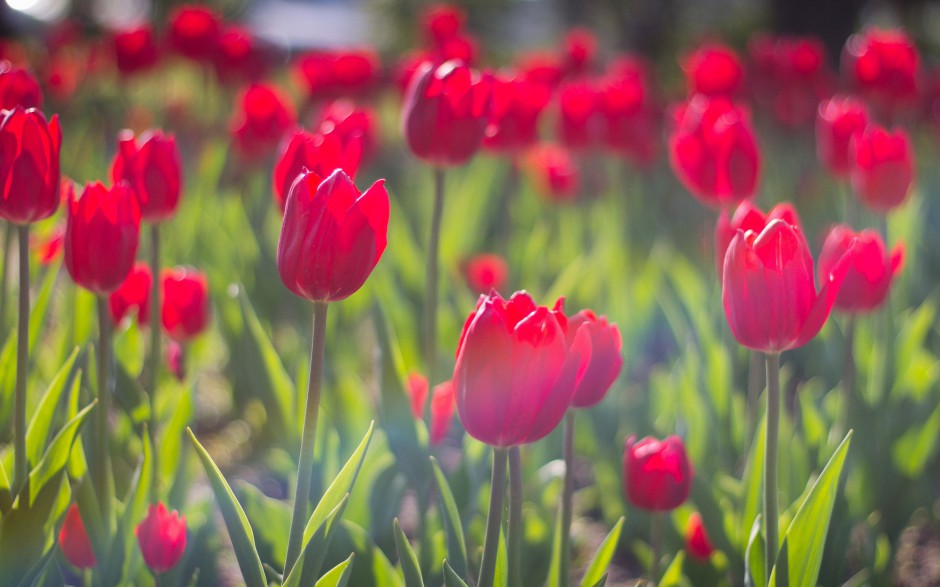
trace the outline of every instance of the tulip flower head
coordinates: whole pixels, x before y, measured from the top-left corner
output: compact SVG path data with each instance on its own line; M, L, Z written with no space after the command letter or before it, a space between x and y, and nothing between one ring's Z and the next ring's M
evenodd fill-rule
M600 114L600 94L594 83L584 80L565 83L559 90L558 99L560 116L558 133L563 143L571 149L584 149L595 146L601 138L602 122Z
M878 213L885 214L904 203L910 193L915 177L913 148L908 134L900 127L890 131L876 125L869 125L864 131L855 135L850 146L852 166L851 173L851 181L853 189L864 205Z
M596 36L590 29L582 27L575 27L566 34L563 41L563 49L565 57L565 67L569 75L575 76L587 73L590 69L596 57L598 44Z
M114 323L119 324L128 314L135 313L138 324L145 326L149 324L150 312L150 294L153 276L147 263L137 262L127 277L116 290L109 295L108 303L111 316Z
M773 220L779 218L791 225L802 225L795 209L788 203L783 203L774 207L769 213L765 214L749 200L744 200L737 207L733 216L729 217L726 210L722 211L716 224L715 235L715 251L718 275L722 273L725 256L728 246L739 231L759 233Z
M170 16L168 36L171 47L177 52L185 57L197 61L208 61L213 55L222 24L221 16L208 7L199 5L181 5L174 10Z
M274 86L254 82L238 99L230 124L230 131L236 148L242 157L249 161L256 161L264 157L276 146L283 136L295 123L296 115L290 103Z
M161 319L163 328L172 339L179 341L187 341L201 334L208 326L210 318L210 308L207 278L204 274L190 268L180 267L173 269L163 269L161 276L161 292L162 306Z
M576 199L581 189L581 172L572 154L568 149L561 145L549 143L542 143L532 148L526 155L526 166L540 194L555 202L569 202Z
M842 57L842 71L845 77L884 111L890 113L905 105L909 105L917 97L920 62L920 56L915 44L902 29L886 30L870 28L849 37L846 42Z
M74 566L82 570L95 567L97 563L81 516L77 504L73 503L68 508L65 519L58 536L58 543L67 560Z
M569 344L573 344L573 337L584 328L590 338L591 353L587 367L576 388L571 405L576 408L586 408L598 404L603 398L620 373L622 366L621 346L622 347L620 332L616 325L608 322L605 316L598 317L590 310L583 310L568 319L567 332Z
M661 441L649 436L637 442L635 434L626 439L623 465L624 471L625 494L630 504L641 509L657 512L671 511L686 501L689 495L693 474L692 467L687 457L683 441L677 436L670 436Z
M182 178L180 154L173 136L164 134L161 130L151 130L142 134L138 141L131 130L124 130L119 135L119 149L112 164L111 173L114 182L125 181L132 187L140 205L142 219L146 221L157 222L169 219L175 212L180 198Z
M467 17L465 11L457 5L446 3L429 5L422 13L420 17L421 30L426 43L433 45L441 45L457 36L463 31Z
M849 258L847 273L835 301L835 307L842 311L852 313L871 312L880 306L886 298L892 282L903 267L904 253L904 244L898 244L889 254L880 234L873 230L867 229L856 234L848 225L836 225L830 229L819 257L819 271L821 279L832 271L841 258L847 254Z
M360 106L348 99L338 99L329 103L321 110L313 127L315 131L323 135L335 134L339 138L345 149L349 150L355 146L361 151L361 158L365 159L372 155L378 142L378 129L375 112L369 107Z
M322 182L316 173L308 171L301 173L294 182L288 195L277 253L278 270L284 284L295 294L312 301L330 302L344 299L359 289L371 273L386 248L389 213L389 198L382 179L361 194L348 176L340 169L336 169Z
M656 158L661 134L661 116L652 100L649 83L644 65L630 58L621 60L616 69L601 82L599 92L599 110L604 122L604 142L607 148L638 165L647 166Z
M538 124L540 116L550 101L551 91L548 86L531 82L520 76L496 76L493 81L493 105L483 145L491 150L515 155L538 140Z
M715 550L710 538L706 531L700 514L696 512L689 517L686 527L685 534L685 549L693 558L699 561L708 561Z
M819 104L816 122L817 157L830 173L841 179L848 179L851 170L850 142L853 137L864 130L868 124L869 118L868 110L862 102L850 96L835 96Z
M299 128L284 136L273 172L273 184L275 200L282 211L285 207L287 196L294 181L305 169L313 172L320 177L326 177L336 169L342 169L349 177L354 178L362 157L363 144L359 141L354 139L345 144L336 130L325 134L313 133Z
M221 82L228 84L234 84L245 80L254 81L263 77L268 65L268 56L266 49L255 37L249 29L238 25L226 24L217 38L216 48L213 57L213 63L217 76Z
M148 508L147 517L136 527L135 531L143 558L148 567L155 573L164 573L173 568L180 560L185 550L187 539L187 532L185 518L176 511L170 513L162 502L155 505L151 504Z
M298 58L294 66L295 76L305 88L310 99L332 99L351 96L361 96L369 93L375 86L379 78L381 66L378 55L370 48L341 51L318 51L305 54Z
M4 60L0 62L0 110L10 110L18 106L24 109L41 108L43 101L43 96L38 81L27 70L14 67L9 61Z
M824 44L817 37L801 37L758 35L749 44L749 50L754 66L754 71L749 84L756 101L773 115L775 120L787 127L795 127L813 123L820 100L828 96L833 82L826 67L827 58Z
M139 26L114 32L111 40L115 58L115 62L120 73L126 75L131 75L151 69L158 62L159 54L152 27L148 22Z
M47 122L45 116L38 110L15 107L10 110L0 111L0 185L0 217L16 224L29 224L53 215L60 204L60 148L62 136L56 114Z
M504 258L495 254L479 254L468 260L464 268L465 276L470 289L480 294L485 294L491 291L498 291L504 288L508 279L509 268Z
M700 94L710 97L720 97L733 98L740 92L743 86L744 72L739 56L731 49L723 44L715 43L706 43L685 57L682 63L682 68L685 72L687 89L689 96Z

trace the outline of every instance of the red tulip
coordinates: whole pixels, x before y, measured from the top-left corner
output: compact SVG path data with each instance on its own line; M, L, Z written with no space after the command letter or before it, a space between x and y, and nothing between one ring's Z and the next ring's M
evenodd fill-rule
M132 188L138 199L143 220L153 222L160 222L168 219L176 212L181 190L181 166L180 154L173 135L165 135L161 130L150 130L139 136L139 144L131 130L123 130L119 135L119 149L112 163L111 174L114 182L126 181Z
M426 42L432 45L441 45L457 36L463 31L466 20L466 13L462 8L453 4L442 3L429 5L421 14L421 30Z
M814 37L796 37L759 35L749 43L749 51L755 66L750 84L755 100L768 110L780 124L791 127L812 123L820 100L828 95L832 80L827 69L825 47L819 39Z
M675 113L676 125L668 139L670 162L675 173L685 187L702 202L714 206L725 206L753 196L760 175L761 155L747 111L724 99L709 99L703 96L697 96L677 109Z
M580 75L589 71L596 57L597 47L597 39L591 30L583 27L575 27L566 34L563 43L566 62L566 68L569 75Z
M855 135L850 146L850 156L852 161L851 180L853 189L862 202L875 212L885 214L905 201L910 193L915 174L913 149L908 134L902 128L896 128L889 131L877 125L869 125L864 131Z
M876 231L868 229L855 233L848 225L836 225L830 231L824 243L819 259L819 267L820 279L832 272L837 264L845 254L849 257L847 273L835 301L835 307L840 310L853 313L872 311L881 305L886 298L892 282L903 266L904 252L904 245L899 243L889 255L881 236Z
M307 171L297 177L288 196L277 253L278 270L284 284L295 294L310 300L328 302L342 300L359 289L371 273L386 248L389 213L389 198L382 179L361 194L352 181L341 169L337 169L322 182L317 174Z
M262 47L249 29L235 25L225 25L217 38L213 62L217 76L222 83L234 83L245 80L257 80L262 77L267 67L266 56Z
M842 73L861 91L869 97L880 107L890 113L899 108L908 105L917 97L920 57L916 46L904 31L899 29L889 30L870 28L850 37L846 42L842 58Z
M453 416L455 405L455 397L453 381L446 381L434 387L431 400L430 443L434 445L438 444L447 436Z
M677 435L670 436L661 441L651 437L647 437L637 442L635 434L626 439L623 465L626 497L633 506L650 511L661 512L673 510L686 501L689 495L693 474L692 467L687 457L683 442Z
M72 52L62 52L50 56L42 69L42 78L50 96L57 102L66 102L70 100L88 73L88 59Z
M167 368L174 376L177 380L181 382L185 380L186 372L185 352L181 344L172 339L167 343L166 354L166 360Z
M317 132L324 135L334 134L339 138L346 149L352 148L354 145L362 151L362 159L366 159L372 155L378 142L378 127L375 113L371 108L358 106L349 99L338 99L329 103L322 109L313 125Z
M800 220L794 208L788 203L783 203L776 206L766 215L749 200L744 200L738 206L730 220L726 210L722 210L715 228L715 251L718 275L721 275L726 252L728 247L738 231L759 233L773 220L778 218L784 220L787 224L799 226Z
M814 283L813 261L800 226L781 218L772 219L760 232L739 230L727 249L723 269L723 306L732 333L742 346L767 353L777 353L804 345L818 333L828 317L848 268L848 257L844 257L822 280L822 289L817 293Z
M24 109L41 108L43 101L43 96L38 82L27 70L14 67L9 61L4 60L0 62L0 110L10 110L18 106Z
M210 318L210 309L208 285L206 276L194 269L179 267L175 269L165 269L161 272L162 326L169 336L178 341L187 341L202 333L208 326Z
M484 146L490 150L515 154L538 141L538 124L540 116L551 98L551 91L548 86L532 83L519 76L511 75L496 75L493 81L493 103L484 141Z
M598 143L601 135L600 102L600 95L594 84L585 80L580 80L562 85L558 92L559 110L559 135L563 143L571 149L583 149L591 147Z
M700 514L696 512L691 514L688 520L685 533L685 549L693 558L702 561L707 561L715 551L715 549L706 531Z
M541 194L554 201L562 202L574 200L579 194L581 187L581 176L580 171L570 151L563 146L547 143L543 143L531 149L527 155L526 160L527 166Z
M686 83L689 96L700 94L710 97L720 97L733 98L742 90L744 76L743 67L737 54L727 46L716 43L705 43L683 59L682 65L686 78Z
M509 270L506 260L497 254L479 254L468 260L465 266L465 275L469 288L478 294L485 294L491 291L501 291L507 283Z
M289 191L297 177L305 170L313 172L320 177L326 177L336 169L342 169L349 177L354 178L362 156L362 145L354 140L345 146L335 131L328 134L312 134L302 129L298 129L285 136L279 149L279 155L273 171L273 182L275 199L280 209L284 209Z
M73 503L68 508L65 519L58 536L58 543L67 560L74 566L82 570L95 567L97 563L82 519L77 505Z
M187 539L186 519L176 511L170 513L162 502L155 505L151 504L148 508L147 517L136 527L135 531L143 558L148 567L155 573L163 573L173 568L180 560L185 550Z
M345 96L361 96L371 91L377 83L380 71L380 63L378 55L371 48L364 48L338 52L325 52L321 51L308 53L299 57L294 66L295 75L305 88L310 99L332 99Z
M649 165L656 156L661 130L660 116L651 100L649 84L644 66L628 59L619 63L615 72L610 74L602 81L599 93L599 111L604 121L604 143L610 149L639 165Z
M48 123L42 113L35 109L24 110L18 107L0 112L0 211L0 217L17 224L28 224L51 216L58 209L60 198L60 156L61 134L58 118L55 114Z
M558 306L554 311L537 305L526 292L517 292L507 301L494 292L479 299L476 311L470 314L464 326L458 346L453 380L459 416L467 432L474 438L492 446L505 447L533 442L549 434L562 419L590 357L590 343L586 333L579 333L570 347L566 341L566 319Z
M199 5L182 5L173 10L170 16L168 36L171 47L181 55L196 61L208 61L213 55L222 24L222 17L209 7Z
M412 372L408 374L407 383L408 392L411 405L412 414L415 419L419 420L423 418L425 406L429 390L429 384L427 378L419 373Z
M98 181L87 185L78 198L73 197L68 203L65 243L65 260L68 271L77 284L99 295L106 295L117 289L131 271L138 246L140 227L140 214L139 205L130 186L120 182L109 189Z
M153 277L149 267L146 263L137 262L133 267L128 276L115 291L110 294L108 299L110 312L114 323L118 325L130 312L135 312L138 323L142 326L148 325L150 316L150 295Z
M476 153L482 142L490 112L492 99L492 77L487 73L482 75L457 61L449 61L436 67L429 63L423 64L414 75L408 90L403 107L402 120L407 143L413 154L427 163L439 167L449 167L463 165Z
M605 316L598 317L590 310L583 310L568 319L567 334L569 345L573 343L574 336L581 330L585 330L590 339L591 354L587 367L577 386L571 404L574 408L585 408L593 406L600 402L618 376L622 368L621 339L618 327L614 324L608 322Z
M851 170L850 143L852 137L864 130L868 124L869 118L868 110L863 103L850 96L835 96L819 104L816 122L816 138L818 159L832 174L841 179L848 179Z
M239 98L230 123L230 129L236 148L243 157L249 160L257 160L265 156L274 149L283 136L295 122L296 115L290 103L272 86L254 82Z
M148 22L137 27L115 32L112 37L112 45L118 70L123 74L132 74L150 69L158 62L159 52L155 41L152 27Z
M530 83L553 89L557 87L566 73L561 59L554 52L542 51L520 53L515 60L515 67L520 73L521 77Z

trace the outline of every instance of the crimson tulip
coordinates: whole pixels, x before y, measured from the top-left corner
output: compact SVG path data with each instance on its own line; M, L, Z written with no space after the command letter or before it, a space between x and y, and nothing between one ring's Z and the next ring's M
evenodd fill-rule
M575 27L566 34L563 41L563 49L565 57L565 65L568 75L575 76L588 73L596 57L597 49L597 38L590 29L582 27Z
M850 142L853 137L864 130L868 124L869 118L868 110L862 102L850 96L838 95L819 104L815 128L817 152L818 158L830 173L841 179L848 179L851 170Z
M508 279L509 268L505 258L495 254L480 254L473 257L466 262L464 269L465 277L470 288L476 293L485 294L493 290L498 291L504 288Z
M700 94L710 97L719 97L734 98L743 88L744 72L739 56L730 48L720 43L705 43L684 58L681 65L686 77L686 83L689 96Z
M849 37L846 42L842 57L842 71L849 81L862 92L872 99L877 106L890 113L903 106L909 105L917 98L920 66L920 55L914 43L904 31L899 29L887 30L870 28Z
M798 37L759 35L749 43L749 51L755 67L749 84L756 101L773 115L778 122L790 128L813 123L819 101L829 94L833 82L826 67L827 58L825 47L820 39L813 37Z
M29 224L48 217L55 213L60 203L60 159L61 131L56 114L47 122L45 117L39 110L15 108L0 112L0 211L0 217L16 224Z
M148 70L158 63L159 53L152 27L148 22L136 27L114 32L111 40L117 67L120 73L128 75Z
M598 404L603 398L620 373L622 365L621 349L622 345L620 333L616 324L609 323L604 315L599 317L590 310L583 310L568 319L567 334L569 345L573 343L573 337L583 329L590 338L591 353L587 367L576 388L571 404L574 408L587 408Z
M99 295L106 295L117 289L131 271L138 246L140 227L140 208L133 191L126 183L119 183L108 189L100 181L86 185L80 197L70 199L67 205L67 225L65 239L65 260L68 271L77 284Z
M559 135L563 143L571 149L584 149L594 146L599 142L601 133L600 102L600 95L594 84L586 80L573 81L562 85L558 92L559 112Z
M83 570L95 567L97 563L92 547L77 505L74 503L69 506L62 526L58 535L58 543L66 559L74 566Z
M187 531L185 517L181 515L175 510L170 513L161 501L155 505L151 504L148 508L148 513L145 519L136 527L135 532L143 558L148 567L155 573L164 573L176 566L185 551L187 539Z
M449 167L463 165L477 152L483 140L492 103L492 79L489 73L482 74L453 59L436 67L428 62L421 65L412 79L403 105L402 122L407 143L413 154L427 163L437 167Z
M178 341L186 341L200 334L207 328L210 318L210 309L208 285L206 275L191 268L179 267L174 269L164 269L161 274L161 290L162 306L161 319L163 328L170 337Z
M376 113L369 107L358 106L352 101L348 99L338 99L327 104L320 112L313 127L317 132L324 135L334 134L339 138L345 149L358 148L362 153L362 159L367 159L374 151L378 142L378 127L376 119Z
M554 201L562 202L574 200L579 194L581 187L581 174L577 164L571 152L563 146L549 143L543 143L531 149L526 157L526 166L529 170L540 193Z
M800 225L800 220L795 209L788 203L783 203L776 206L766 215L749 200L744 200L737 207L733 216L729 218L726 210L722 211L716 224L714 239L715 243L715 251L718 274L722 273L725 256L728 246L739 231L747 232L751 231L758 235L772 220L779 218L791 225Z
M344 299L359 289L371 273L386 248L389 213L389 198L382 179L361 194L347 174L340 169L336 169L323 181L315 172L305 171L297 177L288 195L277 253L278 270L284 284L294 293L311 301L330 302Z
M226 24L218 35L213 60L213 64L218 78L222 83L232 84L245 80L257 80L263 77L268 64L265 49L249 29L236 25Z
M514 155L538 141L538 124L540 116L550 101L551 91L547 85L532 83L519 75L494 75L493 84L493 103L484 141L484 145L487 149L499 152L504 152Z
M649 511L662 512L673 510L687 500L690 491L693 473L692 467L687 457L683 442L677 435L670 436L661 441L649 436L637 442L635 434L626 439L623 463L625 492L627 499L633 506Z
M452 381L445 381L435 387L432 393L431 403L430 408L431 412L430 429L430 443L434 445L438 444L447 436L453 416L455 405L455 399L454 386Z
M618 154L639 165L648 166L656 157L661 129L661 118L657 108L653 103L645 66L632 58L623 58L612 68L612 72L601 82L598 108L604 121L603 136L606 147Z
M422 34L426 42L433 45L440 45L457 36L463 31L467 17L465 11L457 5L446 3L439 3L428 6L422 13L420 17Z
M715 551L714 547L709 536L706 531L700 514L697 512L691 514L686 525L685 536L685 550L695 559L701 561L707 561Z
M168 35L170 46L178 53L190 59L197 61L208 61L213 55L222 24L222 17L209 7L201 5L180 5L170 14Z
M407 385L412 413L415 419L419 420L423 418L425 406L429 390L429 384L427 378L419 373L412 372L408 374Z
M910 192L915 177L913 148L907 132L901 128L896 128L889 131L877 125L869 125L864 131L855 135L850 148L852 165L851 172L851 181L853 189L861 201L873 211L884 214L904 203Z
M285 136L279 149L279 154L273 172L273 184L275 200L282 211L285 207L287 196L294 181L303 170L313 171L318 177L325 177L337 169L341 169L349 176L354 178L362 156L362 144L354 139L345 144L335 130L325 134L314 134L299 128Z
M142 326L148 325L150 317L150 293L153 279L151 270L147 264L138 262L133 267L127 277L116 290L109 295L108 304L112 319L116 325L121 322L125 316L132 312L136 312L137 321Z
M307 53L299 57L294 66L295 76L305 88L310 99L333 99L344 96L361 96L370 92L375 86L379 78L381 65L378 55L370 47L340 51L319 51Z
M24 109L41 108L43 101L43 95L38 82L27 70L13 66L9 61L4 60L0 62L0 110L10 110L18 106Z
M889 254L879 233L868 228L856 234L848 225L836 225L830 229L819 257L819 267L820 279L831 273L844 254L849 256L847 273L835 301L835 307L840 310L852 313L869 312L880 306L886 298L892 282L903 266L904 254L904 244L898 244Z
M140 135L139 140L135 139L133 131L125 130L119 134L119 148L111 167L112 180L116 182L125 181L131 186L138 199L143 221L159 222L169 219L175 212L180 198L182 177L180 155L173 135L165 135L161 130L150 130Z
M236 148L243 158L253 161L262 158L272 150L296 121L296 115L291 104L274 86L254 82L238 99L230 123L230 131Z

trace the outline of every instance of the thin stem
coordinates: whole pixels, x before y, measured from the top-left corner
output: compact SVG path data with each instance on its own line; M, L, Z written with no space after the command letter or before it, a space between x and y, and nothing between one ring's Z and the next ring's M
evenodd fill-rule
M444 201L445 171L441 168L435 168L434 175L435 191L427 256L425 306L426 313L425 320L425 347L424 351L427 376L430 385L434 386L437 349L438 268L439 247ZM430 407L431 394L428 394L426 409Z
M659 580L659 564L661 556L663 525L663 514L660 512L652 512L651 519L651 531L650 536L651 558L649 572L649 577L651 585L655 586Z
M843 371L841 384L843 396L843 400L842 427L843 431L849 430L851 426L851 415L854 409L856 368L854 356L854 343L856 327L856 317L853 315L848 317L845 333L843 364Z
M759 351L749 350L748 386L747 391L747 405L746 405L748 429L748 446L750 446L757 431L760 396L763 389L762 357Z
M98 360L98 405L96 409L96 449L97 455L95 471L95 483L100 502L102 517L107 528L110 528L112 498L111 467L109 444L109 429L108 416L110 409L110 385L111 353L110 326L107 299L106 295L97 295L97 310L99 323Z
M291 526L284 572L284 576L288 575L299 557L301 550L303 534L305 529L312 473L314 464L314 452L318 413L321 395L323 364L325 348L325 332L328 304L324 302L314 302L314 309L312 343L310 361L310 372L308 384L305 412Z
M501 524L506 477L507 448L493 447L493 466L491 484L491 491L487 518L483 552L479 578L476 587L493 587Z
M14 229L12 223L4 223L3 248L2 250L3 262L2 268L0 268L0 335L6 335L7 324L6 322L7 312L8 288L8 280L10 260L9 259L9 251L12 245L14 233Z
M157 401L157 393L159 374L161 342L161 307L160 248L159 223L154 223L151 227L151 270L152 278L150 304L150 351L149 362L150 384L149 394L150 408L150 422L149 431L154 459L157 463L158 447L156 440L158 428ZM156 502L158 495L158 488L159 480L157 475L153 475L153 481L151 491L151 501Z
M569 409L564 419L563 438L563 455L565 467L565 473L562 497L561 559L559 569L558 586L567 587L569 580L571 559L570 532L573 515L572 506L574 485L574 476L573 467L574 455L573 444L575 425L575 410Z
M14 472L13 489L15 495L26 480L28 469L26 447L26 410L27 388L28 348L30 301L29 300L29 263L28 250L29 224L17 225L19 257L19 279L18 320L16 376L14 403Z
M523 486L520 447L514 446L509 449L508 459L509 463L509 501L507 547L507 554L509 573L509 585L522 585L521 573Z
M777 467L779 426L780 396L779 365L780 355L776 353L766 353L767 401L767 413L765 446L764 479L764 513L765 539L765 570L769 574L775 563L778 547L777 481Z

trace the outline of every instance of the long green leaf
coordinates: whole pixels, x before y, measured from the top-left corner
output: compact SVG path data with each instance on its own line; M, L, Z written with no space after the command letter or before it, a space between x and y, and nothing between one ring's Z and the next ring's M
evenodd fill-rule
M443 564L444 574L444 581L445 587L468 587L467 583L456 573L447 560L445 560Z
M561 567L562 547L562 523L561 510L559 509L556 515L556 519L554 529L548 578L546 583L548 587L561 587L561 583L559 577Z
M766 583L765 554L765 543L763 539L761 520L760 513L754 519L745 554L745 585L748 587L763 587Z
M26 492L21 493L14 506L0 521L0 585L17 585L24 579L32 575L42 563L42 557L55 545L55 528L71 499L71 491L68 479L61 467L56 474L45 484L31 504L24 497Z
M188 435L205 469L224 520L232 541L238 563L247 587L267 587L267 583L259 556L256 549L253 533L245 513L221 472L208 453L196 438L191 429L187 428Z
M443 518L446 534L446 540L448 560L451 567L458 575L463 577L468 576L468 569L465 539L459 511L447 480L436 459L432 455L430 459L437 488L441 496Z
M48 439L57 407L60 405L62 395L73 375L73 369L80 350L76 347L57 373L41 398L28 427L26 440L28 461L35 463L41 458L43 450Z
M393 523L394 529L394 536L399 559L405 582L406 587L424 587L424 583L417 557L397 518L395 518Z
M78 413L75 418L71 419L52 440L47 450L40 461L29 475L29 501L31 505L46 483L52 479L61 470L66 466L73 443L82 425L90 411L96 406L97 401L95 400Z
M590 587L603 578L616 550L625 518L621 516L612 529L604 539L594 556L581 582L581 587Z
M332 539L349 499L348 492L336 507L328 515L324 521L316 530L310 540L306 543L302 552L283 584L283 587L299 587L312 584L317 577L325 559Z
M316 583L316 587L346 587L352 572L355 555L353 552L347 559L323 575Z
M493 583L494 587L508 587L508 576L509 572L508 565L508 558L505 535L501 527L500 531Z

